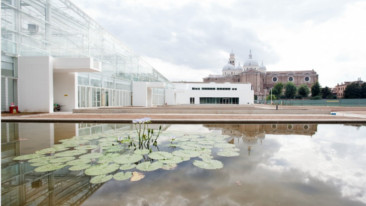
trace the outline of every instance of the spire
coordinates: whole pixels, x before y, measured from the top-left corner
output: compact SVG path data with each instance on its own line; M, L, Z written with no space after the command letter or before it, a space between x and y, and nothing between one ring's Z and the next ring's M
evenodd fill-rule
M252 56L251 51L250 49L249 58L250 59L252 59Z

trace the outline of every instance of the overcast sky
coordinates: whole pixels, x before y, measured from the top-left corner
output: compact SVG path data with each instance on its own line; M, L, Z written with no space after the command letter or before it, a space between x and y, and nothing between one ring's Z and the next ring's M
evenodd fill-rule
M242 64L248 58L249 50L252 49L253 59L263 61L268 71L302 70L313 69L318 72L321 85L333 87L338 83L359 79L366 80L366 1L352 0L279 0L275 1L265 0L167 0L71 0L79 7L127 46L141 56L155 68L171 81L200 81L209 74L221 74L222 67L227 63L229 54L232 49L236 55L236 60Z

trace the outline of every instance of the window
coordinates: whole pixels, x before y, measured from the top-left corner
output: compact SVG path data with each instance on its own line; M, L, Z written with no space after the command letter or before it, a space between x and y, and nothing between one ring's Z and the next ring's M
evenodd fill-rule
M192 87L192 90L200 90L200 88Z
M237 88L232 88L232 90L237 90Z
M230 88L217 88L217 90L230 90Z
M190 97L190 104L195 104L195 98L194 97Z
M278 81L277 77L273 77L272 80L273 82L277 82Z
M288 81L292 82L294 80L292 76L291 75L288 79Z
M201 97L200 100L200 104L239 104L239 98L233 97Z
M215 88L207 87L203 87L202 90L215 90Z
M307 76L303 79L307 82L311 81L310 80L310 77Z

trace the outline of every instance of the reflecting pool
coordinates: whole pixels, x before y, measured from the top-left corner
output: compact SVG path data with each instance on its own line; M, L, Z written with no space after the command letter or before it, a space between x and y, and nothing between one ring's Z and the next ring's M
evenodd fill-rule
M128 124L7 123L2 123L2 167L1 178L2 184L1 197L2 205L166 205L328 205L366 205L366 125L284 124L251 124L233 125L229 124L177 125L148 125L149 130L144 123Z

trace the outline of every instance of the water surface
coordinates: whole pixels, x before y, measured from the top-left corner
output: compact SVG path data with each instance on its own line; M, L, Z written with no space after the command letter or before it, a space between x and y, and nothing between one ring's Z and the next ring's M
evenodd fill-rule
M208 170L197 167L192 164L198 157L179 163L177 167L171 170L160 169L149 172L140 172L146 176L138 182L111 180L102 184L90 184L91 177L84 174L84 171L72 172L66 167L54 172L36 173L27 161L13 161L14 157L35 152L62 143L62 141L76 136L99 135L107 134L111 131L134 131L131 124L75 124L2 123L2 205L169 205L366 205L366 125L271 124L261 124L232 125L228 124L208 125L162 125L163 131L159 140L160 150L171 152L175 150L167 146L173 138L180 138L170 134L179 134L224 135L226 142L239 149L239 156L231 157L216 156L217 149L213 149L213 158L223 163L223 169ZM156 130L160 125L150 125Z

